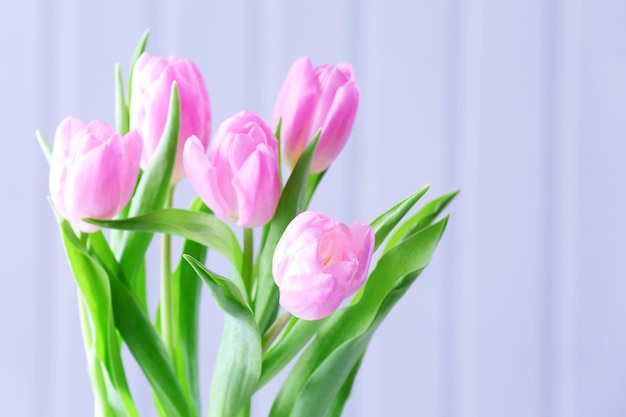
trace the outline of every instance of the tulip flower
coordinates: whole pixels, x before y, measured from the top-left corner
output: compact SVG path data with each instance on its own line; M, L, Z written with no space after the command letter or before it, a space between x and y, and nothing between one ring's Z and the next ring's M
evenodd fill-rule
M359 102L360 92L351 63L335 65L322 65L314 68L309 57L302 57L292 65L278 96L274 109L273 122L275 127L282 116L281 135L281 143L283 159L292 169L306 146L313 138L320 128L321 134L311 168L311 173L318 173L327 169L345 145L354 123Z
M278 168L278 142L269 127L254 113L243 111L224 121L220 126L214 136L207 159L202 143L195 137L190 138L185 145L184 154L184 167L192 185L205 204L212 209L219 218L228 222L234 222L243 227L252 227L264 225L273 217L280 196L281 188Z
M93 121L85 126L78 118L68 117L61 122L56 131L51 161L49 185L52 200L58 212L84 232L95 232L99 227L81 221L81 218L110 219L123 209L131 198L138 176L142 145L140 136L135 130L122 137L103 121Z
M209 97L203 77L194 63L190 60L173 57L162 58L143 53L137 61L133 71L130 108L130 128L138 130L143 138L144 146L141 161L141 167L145 169L156 150L163 133L168 114L172 82L176 81L180 100L180 121L178 150L171 183L175 184L184 177L184 170L182 160L182 152L185 140L193 135L198 138L203 147L207 145L210 137L211 127L211 117Z
M295 217L285 230L275 249L273 260L273 271L274 279L280 291L280 304L294 316L307 320L315 320L328 316L338 308L344 299L352 295L363 285L366 280L374 246L374 233L369 225L358 222L349 227L325 215L312 211L306 211Z

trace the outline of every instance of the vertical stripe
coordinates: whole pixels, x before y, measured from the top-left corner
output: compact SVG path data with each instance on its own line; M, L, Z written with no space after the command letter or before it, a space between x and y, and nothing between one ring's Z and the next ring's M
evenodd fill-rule
M458 224L458 216L452 213L451 226L446 231L447 250L441 268L441 322L441 351L440 361L441 383L439 405L441 416L456 416L458 412L458 390L459 360L458 349L460 348L459 337L459 277L458 259L460 252ZM443 150L441 163L444 167L443 184L445 190L457 189L462 184L459 175L461 159L460 148L461 118L460 107L462 75L463 71L461 52L462 35L464 27L464 3L460 0L447 0L445 8L445 43L445 84L443 88L444 101L443 134Z
M578 392L577 391L576 325L577 317L576 305L578 274L578 253L577 248L579 224L577 206L579 199L578 183L579 177L578 167L580 142L580 103L581 85L580 78L581 62L582 0L562 0L559 18L559 59L560 73L558 79L557 147L559 153L554 157L558 168L556 180L559 192L559 197L555 210L558 215L555 220L558 228L559 244L556 255L558 297L555 306L555 326L556 342L553 347L555 364L554 387L554 417L576 417Z
M550 417L554 415L553 393L554 383L555 363L553 354L556 334L554 331L555 321L553 305L558 296L555 256L558 240L556 220L558 216L554 209L556 204L555 163L557 158L556 147L556 124L558 81L560 68L558 60L559 2L545 2L543 29L544 33L543 50L543 78L542 82L543 98L541 105L542 125L543 123L542 141L543 145L540 162L541 176L541 228L543 234L537 254L539 261L541 283L537 296L540 301L537 327L539 331L541 374L537 387L539 417Z

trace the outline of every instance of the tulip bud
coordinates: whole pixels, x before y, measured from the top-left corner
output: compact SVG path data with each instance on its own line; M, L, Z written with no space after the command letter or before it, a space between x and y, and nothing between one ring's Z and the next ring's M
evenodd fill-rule
M243 227L252 227L264 225L273 217L280 195L281 189L278 166L278 142L269 127L254 113L243 111L224 121L215 133L207 159L204 148L199 140L194 137L190 138L185 145L184 154L184 167L191 184L204 202L215 212L216 216L225 221L234 222Z
M311 166L311 173L318 173L326 170L345 145L354 123L359 102L360 92L351 63L343 63L335 66L327 64L313 68L310 57L302 57L295 62L290 69L278 96L274 109L273 122L275 127L282 116L281 135L282 155L288 166L293 168L306 146L313 138L321 127L321 136Z
M123 209L131 198L138 176L142 145L140 136L135 130L122 137L103 121L93 121L85 126L78 118L68 117L61 122L56 131L50 169L49 186L52 200L58 212L84 232L95 232L99 227L81 221L81 218L110 219Z
M351 296L363 285L366 280L375 240L373 231L369 225L358 222L349 227L322 214L312 211L306 211L295 217L285 230L275 249L273 260L273 271L274 279L280 290L280 304L294 316L307 320L315 320L328 316L338 308L344 299Z
M210 137L211 123L210 103L204 80L196 65L190 60L173 57L162 58L156 57L143 53L137 61L133 71L130 108L130 128L139 130L144 144L141 162L141 167L145 169L156 150L164 130L169 108L172 82L176 81L180 100L180 116L179 139L177 155L171 182L175 184L184 177L184 170L182 160L182 152L185 140L193 135L197 137L203 146L207 145Z

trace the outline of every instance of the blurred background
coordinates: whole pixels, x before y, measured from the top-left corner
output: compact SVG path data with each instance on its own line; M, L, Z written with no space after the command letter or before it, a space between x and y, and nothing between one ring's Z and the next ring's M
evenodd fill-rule
M431 198L460 187L463 191L450 207L451 221L433 262L379 330L368 351L345 416L561 417L626 416L626 220L626 24L626 3L622 0L448 0L190 1L0 0L0 124L4 138L0 160L2 232L0 239L0 405L2 416L88 416L94 414L77 314L76 292L47 196L48 166L35 141L36 128L51 142L58 122L67 115L113 122L113 64L120 61L125 75L137 41L147 27L152 31L147 50L154 55L176 55L194 60L204 74L212 103L213 127L244 107L270 119L274 101L290 64L301 55L311 55L314 64L353 62L363 97L351 140L326 177L312 206L346 222L367 221L426 183L432 183ZM221 327L221 317L207 296L203 304L202 373L206 393ZM131 384L143 416L153 416L150 393L139 370L131 366ZM255 416L267 415L277 383L255 396ZM176 195L177 206L187 206L194 194L186 180Z

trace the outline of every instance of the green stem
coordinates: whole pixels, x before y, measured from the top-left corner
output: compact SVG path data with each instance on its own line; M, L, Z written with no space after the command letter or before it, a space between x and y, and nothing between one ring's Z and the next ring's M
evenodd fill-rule
M275 321L268 330L263 336L262 343L264 353L270 348L273 343L283 330L293 316L290 312L285 310Z
M161 333L164 343L169 354L172 359L174 358L175 342L175 320L174 318L175 310L174 289L172 277L171 258L171 236L165 233L162 237L161 259L162 263L161 276L161 295L160 318ZM166 199L165 208L172 207L173 193L174 187L170 187Z
M244 228L243 232L244 234L244 247L243 254L242 277L245 287L247 293L251 298L253 287L253 255L254 247L253 236L253 228Z

